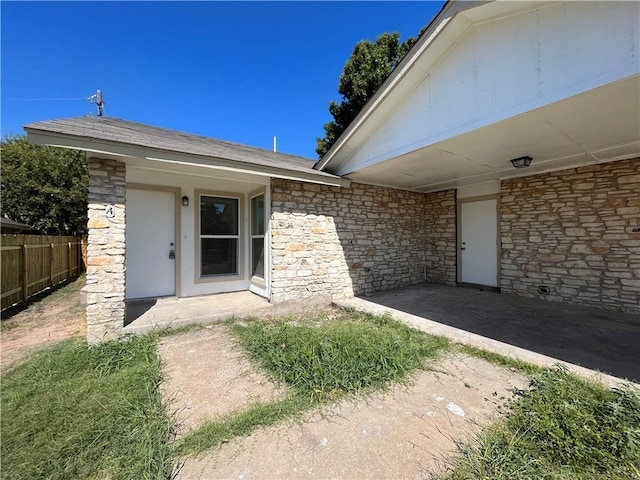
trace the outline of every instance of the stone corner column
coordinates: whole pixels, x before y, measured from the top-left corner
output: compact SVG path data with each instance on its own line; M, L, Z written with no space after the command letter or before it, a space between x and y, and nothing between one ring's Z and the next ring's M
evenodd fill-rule
M124 162L109 159L89 158L88 227L87 262L86 285L84 289L87 294L87 342L93 344L119 338L122 334L125 318L125 237L126 223L125 219L126 169Z

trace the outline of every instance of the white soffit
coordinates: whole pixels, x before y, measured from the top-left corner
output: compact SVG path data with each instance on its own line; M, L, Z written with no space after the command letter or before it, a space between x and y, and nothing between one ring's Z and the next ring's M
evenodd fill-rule
M537 173L626 158L640 157L640 74L631 77L457 136L348 174L347 178L360 182L425 192L491 181L512 176ZM517 171L510 165L510 159L526 155L533 157L532 166Z

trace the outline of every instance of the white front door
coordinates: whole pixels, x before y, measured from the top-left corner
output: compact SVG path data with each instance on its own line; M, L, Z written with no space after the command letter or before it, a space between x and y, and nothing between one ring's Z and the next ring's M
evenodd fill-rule
M461 282L498 287L498 262L497 253L498 249L497 226L498 217L497 212L497 199L492 199L477 201L461 202L461 233L460 237L461 261Z
M132 189L128 188L126 194L126 299L166 296L175 294L175 193L163 191ZM174 251L174 258L170 258L170 251Z

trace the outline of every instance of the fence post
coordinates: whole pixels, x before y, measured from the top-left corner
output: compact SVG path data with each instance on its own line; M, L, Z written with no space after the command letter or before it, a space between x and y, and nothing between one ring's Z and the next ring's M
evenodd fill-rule
M54 283L54 243L51 243L50 246L50 287L53 287Z
M27 302L28 294L28 281L27 277L28 271L27 256L27 245L23 244L21 248L22 254L22 293L23 301Z
M67 265L68 267L67 280L71 281L72 275L72 259L71 255L72 251L72 247L71 242L68 242L68 249L67 253L68 259Z

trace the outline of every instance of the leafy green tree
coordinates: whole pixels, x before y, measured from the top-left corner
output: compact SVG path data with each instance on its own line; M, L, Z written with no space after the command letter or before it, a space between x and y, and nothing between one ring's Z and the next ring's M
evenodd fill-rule
M87 215L88 171L85 153L59 148L32 144L23 136L5 137L0 146L1 204L0 210L3 216L30 225L43 234L62 235L74 235L86 232Z
M321 159L358 114L366 103L374 94L416 41L416 38L410 38L404 42L400 42L399 32L381 34L374 42L363 40L357 43L350 58L346 62L339 80L338 92L341 96L340 104L332 100L329 105L329 111L333 117L332 121L324 125L325 134L323 138L317 137L316 152Z

